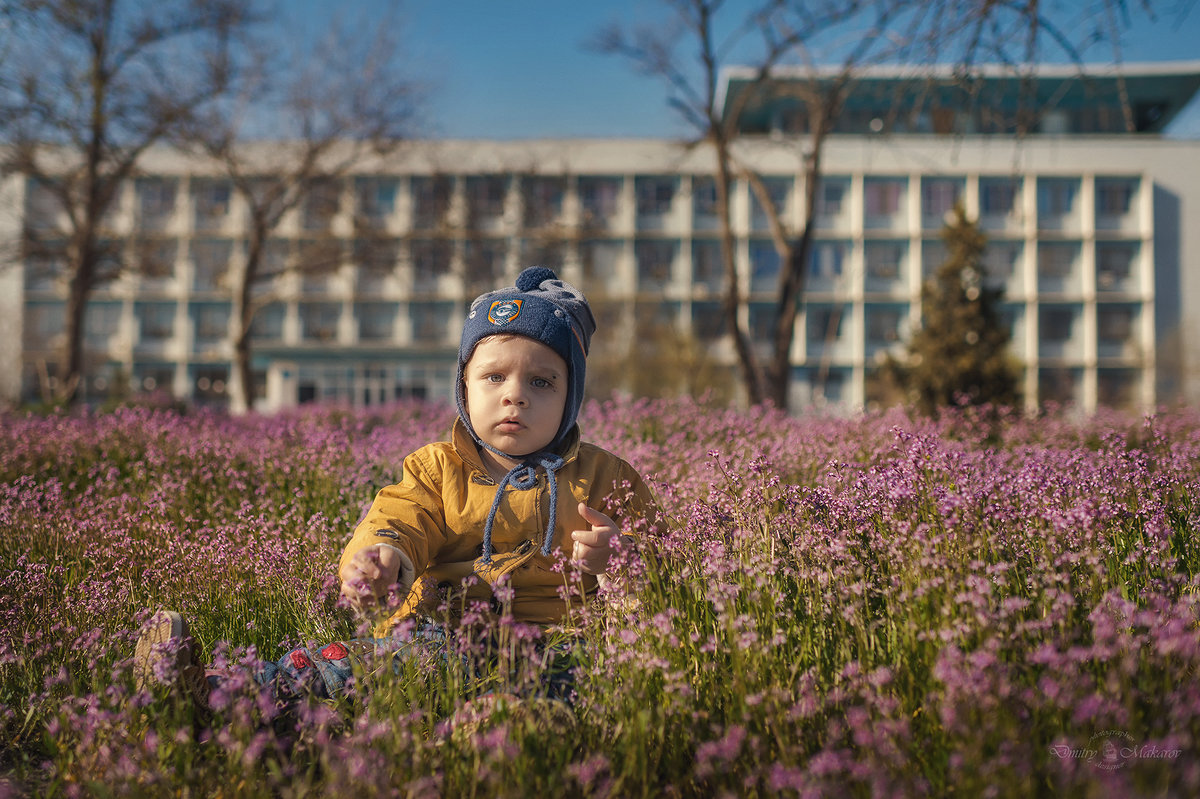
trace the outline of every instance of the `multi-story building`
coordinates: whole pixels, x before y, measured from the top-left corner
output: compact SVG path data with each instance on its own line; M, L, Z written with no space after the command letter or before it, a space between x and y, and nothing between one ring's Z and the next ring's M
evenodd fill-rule
M869 405L881 352L900 347L920 315L920 286L945 256L940 234L948 211L961 202L990 237L986 257L989 278L1002 286L1013 352L1023 365L1026 402L1064 401L1088 410L1104 405L1148 408L1158 403L1200 398L1200 141L1164 138L1162 129L1200 88L1200 63L1124 67L1122 76L1043 70L1033 85L984 71L968 93L959 85L934 86L936 102L910 103L912 87L897 71L864 72L833 135L824 142L815 221L817 231L793 348L793 407L832 404L850 409ZM459 324L471 296L511 281L524 265L545 264L589 291L608 340L633 344L646 318L699 342L732 384L734 353L718 322L722 278L711 152L665 140L538 140L534 141L421 141L317 193L287 218L269 247L268 261L279 268L317 247L333 250L336 267L305 276L289 271L257 291L264 303L254 327L257 406L268 409L327 399L369 406L408 396L450 397ZM161 149L146 156L108 221L126 260L139 266L96 291L85 315L89 370L82 391L93 400L119 389L165 389L198 402L223 402L232 379L232 285L243 259L245 213L230 185L204 164ZM43 257L0 273L0 325L12 326L0 366L9 399L30 398L50 379L64 324L62 279ZM760 175L793 232L804 220L803 164L808 138L804 109L779 91L744 114L738 157ZM744 286L746 327L765 349L773 321L772 294L780 267L764 213L744 179L733 184L733 227ZM25 223L53 230L58 212L36 186L12 178L0 192L17 213L0 222L11 239ZM727 97L743 89L750 74L727 74ZM1020 123L1004 111L1037 110Z

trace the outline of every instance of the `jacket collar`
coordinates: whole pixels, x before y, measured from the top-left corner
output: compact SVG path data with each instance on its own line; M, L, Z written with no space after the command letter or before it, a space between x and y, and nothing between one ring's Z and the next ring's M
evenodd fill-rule
M453 423L451 434L451 442L457 454L471 467L486 474L487 470L482 461L477 445L460 417L456 416ZM577 424L572 426L564 441L556 451L568 464L578 456L581 437L579 428Z

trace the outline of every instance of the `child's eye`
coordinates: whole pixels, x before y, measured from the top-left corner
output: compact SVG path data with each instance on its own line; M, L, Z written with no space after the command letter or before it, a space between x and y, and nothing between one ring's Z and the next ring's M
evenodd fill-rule
M535 378L531 381L533 386L539 388L545 388L552 387L552 382L546 379L542 378Z
M485 380L489 382L496 383L503 381L503 376L499 374L489 374L484 377Z

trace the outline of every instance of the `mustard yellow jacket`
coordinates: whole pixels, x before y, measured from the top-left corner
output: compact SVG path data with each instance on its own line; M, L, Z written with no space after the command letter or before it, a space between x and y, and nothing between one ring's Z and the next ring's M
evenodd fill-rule
M461 420L455 420L450 441L428 444L405 458L401 482L381 489L356 529L340 560L343 567L361 550L383 544L397 548L408 561L402 568L401 585L412 585L401 609L378 625L375 633L382 635L402 619L419 611L433 611L444 601L453 614L480 600L499 611L503 604L494 599L492 584L507 572L512 595L508 608L516 621L544 625L557 623L597 589L597 577L552 570L555 561L570 557L572 531L589 528L576 509L580 501L612 517L628 535L657 524L660 516L653 495L638 473L627 462L600 447L580 441L578 427L572 431L561 454L566 464L557 472L558 502L551 555L541 555L550 505L546 475L539 473L537 487L526 491L507 486L492 528L492 563L481 562L484 525L497 490ZM563 592L569 581L574 590Z

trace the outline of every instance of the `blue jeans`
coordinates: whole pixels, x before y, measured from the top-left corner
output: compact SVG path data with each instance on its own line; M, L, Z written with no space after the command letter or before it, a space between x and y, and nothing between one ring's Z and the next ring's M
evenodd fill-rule
M495 665L494 658L470 660L466 655L454 653L454 633L442 624L426 621L417 625L408 636L376 639L367 638L333 642L319 649L298 647L274 662L263 662L254 675L255 682L269 689L273 700L283 707L292 706L299 698L336 699L343 697L355 667L371 656L391 655L394 670L399 673L403 660L423 655L447 663L458 657L467 673L481 675L484 670ZM533 692L554 699L571 702L574 686L574 660L570 645L538 646L538 651L545 665L540 683ZM210 683L219 684L220 675L209 675Z

